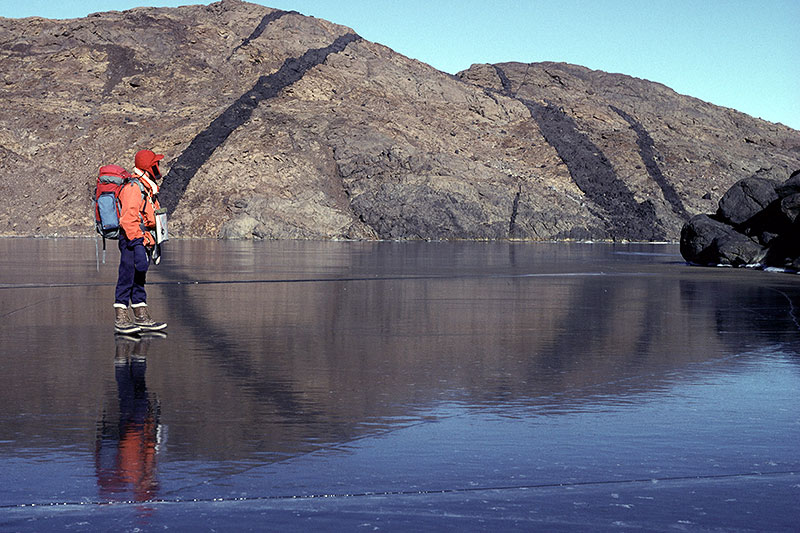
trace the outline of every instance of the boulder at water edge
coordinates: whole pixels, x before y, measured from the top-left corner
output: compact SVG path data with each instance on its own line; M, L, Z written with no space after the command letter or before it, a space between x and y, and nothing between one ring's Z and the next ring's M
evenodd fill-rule
M717 212L711 215L703 214L695 216L682 228L680 246L681 254L690 263L713 266L753 266L787 268L800 271L800 171L796 171L783 183L769 175L757 174L739 181L730 188L720 200Z

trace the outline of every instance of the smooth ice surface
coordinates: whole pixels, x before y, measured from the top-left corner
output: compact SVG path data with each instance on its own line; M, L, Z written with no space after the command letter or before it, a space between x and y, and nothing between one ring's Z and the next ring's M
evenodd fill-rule
M0 239L0 529L25 531L118 529L435 530L798 530L800 523L800 276L782 273L688 267L672 245L472 243L366 243L169 241L162 264L150 269L148 291L152 315L169 323L168 336L128 340L114 337L112 305L118 253L110 241L106 265L96 265L94 240Z

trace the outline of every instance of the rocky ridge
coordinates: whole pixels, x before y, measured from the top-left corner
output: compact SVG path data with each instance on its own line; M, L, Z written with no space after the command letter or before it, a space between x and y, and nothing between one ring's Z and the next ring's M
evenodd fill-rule
M690 216L711 211L726 189L759 171L784 179L800 165L800 134L794 130L684 96L653 82L557 63L476 65L454 77L361 38L351 29L318 19L235 0L225 0L206 6L132 9L69 20L0 19L0 188L7 200L1 208L0 235L92 235L91 192L98 167L111 162L130 166L136 150L146 146L166 155L168 170L160 198L170 210L171 234L186 237L342 239L533 239L676 240Z

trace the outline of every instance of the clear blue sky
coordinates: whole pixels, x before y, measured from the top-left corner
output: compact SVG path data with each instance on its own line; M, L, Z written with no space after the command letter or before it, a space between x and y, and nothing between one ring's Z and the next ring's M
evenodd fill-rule
M606 71L622 73L662 83L676 91L775 122L779 122L800 130L800 0L259 0L255 3L314 16L349 26L366 39L387 45L396 51L452 74L475 63L561 61ZM92 12L126 9L141 5L172 6L209 1L141 0L0 0L0 17L42 16L49 18L80 18Z

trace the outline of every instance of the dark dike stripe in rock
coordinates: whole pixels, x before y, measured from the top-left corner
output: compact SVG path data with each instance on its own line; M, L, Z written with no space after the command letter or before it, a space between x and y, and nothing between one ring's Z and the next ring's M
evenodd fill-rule
M258 38L265 30L269 24L288 14L297 14L296 10L288 12L280 10L276 10L264 16L252 34L243 40L242 43L235 47L228 58L228 60L241 48L247 46L252 41Z
M628 123L637 135L637 144L639 148L640 156L650 177L657 183L661 190L664 197L671 206L673 211L684 220L688 220L689 216L682 201L673 186L669 183L656 162L656 156L654 146L654 141L642 124L626 112L612 105L610 108Z
M362 38L352 32L339 37L329 46L322 48L309 50L299 58L288 58L278 71L269 75L261 76L253 87L241 96L213 121L209 126L196 136L175 162L166 177L160 195L161 203L171 214L182 198L191 180L197 172L234 131L251 117L253 112L262 101L278 96L282 90L300 80L307 71L324 62L330 54L341 52L351 43Z
M603 153L585 134L580 132L575 121L560 108L549 103L545 105L522 98L512 93L510 81L503 69L495 65L495 70L504 88L503 94L516 99L525 105L548 143L555 148L577 185L590 201L604 210L608 218L608 236L599 235L595 237L619 239L642 240L665 240L665 232L656 228L656 219L654 206L650 202L638 203L624 182L617 177L611 164Z

